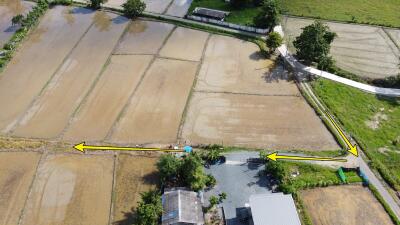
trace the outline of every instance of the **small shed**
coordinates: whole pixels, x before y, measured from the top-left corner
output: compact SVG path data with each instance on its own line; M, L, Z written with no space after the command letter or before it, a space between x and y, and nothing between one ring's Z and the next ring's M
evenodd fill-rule
M197 193L192 191L182 190L174 190L170 191L167 191L163 194L162 199L163 210L162 221L162 225L204 225L204 216L202 210L202 205L201 200Z
M196 7L193 12L193 15L207 18L211 19L215 19L218 20L223 21L225 17L229 15L229 12L222 11L218 10L211 9L199 7Z

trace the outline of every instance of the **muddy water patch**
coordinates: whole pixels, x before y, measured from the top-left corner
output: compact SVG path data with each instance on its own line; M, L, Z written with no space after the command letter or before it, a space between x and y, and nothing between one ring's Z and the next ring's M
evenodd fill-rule
M165 39L172 30L174 26L170 24L158 22L149 21L141 20L135 20L129 25L128 32L124 35L115 51L116 54L156 54L163 44Z

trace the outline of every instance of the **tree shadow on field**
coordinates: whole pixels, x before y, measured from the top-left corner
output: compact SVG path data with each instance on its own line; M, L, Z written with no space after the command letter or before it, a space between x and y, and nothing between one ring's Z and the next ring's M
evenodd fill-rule
M136 211L132 206L131 211L126 212L122 212L124 215L124 219L118 221L112 222L112 225L130 225L134 224L136 216Z
M292 80L292 76L290 75L289 71L285 70L284 66L280 63L277 63L275 67L271 70L263 74L262 78L268 83L274 83L272 82L278 83L281 81L290 81Z
M142 179L143 184L150 185L154 185L159 186L160 184L159 179L160 181L159 175L157 171L153 171L153 172L145 174L142 178Z

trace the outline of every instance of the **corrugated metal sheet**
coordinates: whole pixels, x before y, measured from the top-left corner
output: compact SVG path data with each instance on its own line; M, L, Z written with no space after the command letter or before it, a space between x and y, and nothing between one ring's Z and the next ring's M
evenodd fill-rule
M284 195L281 193L275 193L273 194L264 194L254 195L250 196L250 204L254 225L301 225L301 223L294 203L293 199L291 195Z

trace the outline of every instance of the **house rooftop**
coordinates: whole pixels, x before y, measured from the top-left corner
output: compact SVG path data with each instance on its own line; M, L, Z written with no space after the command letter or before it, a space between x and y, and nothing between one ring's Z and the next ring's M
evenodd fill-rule
M164 225L181 223L196 224L204 224L204 218L202 210L202 206L201 201L196 192L184 190L174 190L165 192L162 197L163 212L162 219L162 224Z
M250 204L253 221L255 225L301 225L299 218L293 199L291 195L285 195L282 193L275 193L271 194L259 194L250 196Z
M193 12L194 15L204 17L215 19L222 20L228 15L229 15L229 12L228 12L217 10L205 8L200 7L196 7Z

